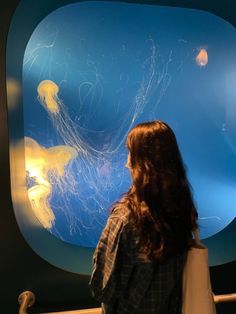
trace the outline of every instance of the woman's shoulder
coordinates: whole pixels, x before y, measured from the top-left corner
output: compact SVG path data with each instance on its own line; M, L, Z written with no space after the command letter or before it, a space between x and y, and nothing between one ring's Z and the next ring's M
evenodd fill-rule
M111 219L117 219L121 220L125 223L127 223L129 219L129 210L126 205L121 204L117 204L115 205L114 205L111 211L110 218Z

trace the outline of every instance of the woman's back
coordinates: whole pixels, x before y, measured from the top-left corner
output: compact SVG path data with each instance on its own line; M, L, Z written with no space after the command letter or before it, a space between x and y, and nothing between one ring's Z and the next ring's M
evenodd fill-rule
M90 285L94 295L98 300L102 302L103 312L107 314L133 314L131 313L140 314L181 314L182 273L185 258L185 254L179 254L169 258L161 262L149 260L145 254L140 253L140 233L129 221L127 208L119 207L115 208L109 218L94 255L94 263L96 266L91 276Z
M182 160L174 133L166 124L160 121L153 121L138 125L129 132L127 140L127 147L129 151L127 166L130 171L132 182L130 189L119 202L114 205L106 226L102 234L94 254L93 269L90 285L95 297L102 302L103 312L107 314L143 313L148 314L181 314L181 307L182 275L186 254L191 244L192 232L197 226L197 213L192 199L191 190L185 172Z

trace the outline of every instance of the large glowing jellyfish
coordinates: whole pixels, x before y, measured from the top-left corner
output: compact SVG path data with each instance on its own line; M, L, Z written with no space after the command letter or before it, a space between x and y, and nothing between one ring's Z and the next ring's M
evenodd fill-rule
M198 65L198 66L203 67L207 65L208 61L208 54L206 49L201 49L195 59L195 60Z
M37 88L39 98L41 102L45 104L46 108L53 114L58 113L59 110L58 105L59 100L57 95L59 90L58 86L52 81L50 80L43 80L38 86L38 90Z
M65 175L65 169L69 162L77 156L76 151L72 147L64 146L59 146L51 147L47 149L39 145L36 141L29 137L25 137L25 159L27 176L29 188L28 189L28 194L34 214L45 228L50 229L53 225L55 220L55 216L50 206L49 201L52 191L52 184L49 177L52 176L58 181Z

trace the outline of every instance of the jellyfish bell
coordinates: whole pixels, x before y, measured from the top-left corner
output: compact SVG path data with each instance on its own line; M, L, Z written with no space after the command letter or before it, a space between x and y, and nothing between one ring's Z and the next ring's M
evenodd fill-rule
M208 61L208 55L207 50L202 48L198 53L195 59L196 62L198 66L203 67L207 65Z
M45 105L48 110L53 114L55 114L59 112L59 103L60 103L59 99L57 95L59 91L59 89L58 85L54 82L50 80L45 80L41 81L37 88L38 94L39 99L41 103Z

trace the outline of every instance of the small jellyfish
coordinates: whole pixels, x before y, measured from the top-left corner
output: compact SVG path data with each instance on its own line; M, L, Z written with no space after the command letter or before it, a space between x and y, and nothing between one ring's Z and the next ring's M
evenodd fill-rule
M208 61L208 54L206 49L201 49L195 59L196 63L197 61L198 66L203 67L207 65Z
M41 103L45 105L48 110L52 113L55 114L59 112L59 105L60 101L57 95L59 91L59 88L53 81L49 80L45 80L41 81L37 88L38 94L39 99Z

